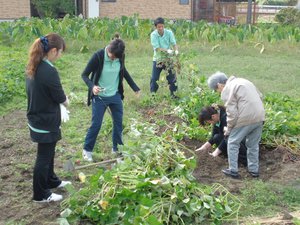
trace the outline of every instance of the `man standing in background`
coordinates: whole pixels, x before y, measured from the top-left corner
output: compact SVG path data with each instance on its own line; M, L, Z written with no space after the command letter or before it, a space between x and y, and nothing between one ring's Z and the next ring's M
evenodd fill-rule
M159 17L153 22L156 28L151 34L151 44L154 50L153 63L152 75L150 83L150 91L153 95L158 90L158 86L157 81L159 80L160 74L163 69L166 69L165 65L158 65L157 63L161 58L162 53L166 53L170 55L174 54L178 56L178 49L174 35L172 31L164 28L164 18ZM176 79L176 74L169 69L167 72L168 73L167 78L169 86L170 93L172 98L179 98L173 93L177 90Z

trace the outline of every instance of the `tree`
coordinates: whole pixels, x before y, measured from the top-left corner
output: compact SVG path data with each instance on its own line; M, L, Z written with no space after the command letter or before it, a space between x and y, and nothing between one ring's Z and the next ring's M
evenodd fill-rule
M75 5L74 0L31 0L31 2L34 6L38 12L39 16L42 18L44 17L57 18L61 17L62 14L67 14L74 15L75 9Z
M247 17L246 22L247 24L251 24L252 12L252 0L248 0L247 11Z

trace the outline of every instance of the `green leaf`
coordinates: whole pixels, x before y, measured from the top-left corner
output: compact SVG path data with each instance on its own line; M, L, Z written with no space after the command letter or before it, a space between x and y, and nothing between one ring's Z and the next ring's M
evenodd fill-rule
M154 215L150 215L146 220L146 222L150 225L162 225L161 221L160 223L159 221Z

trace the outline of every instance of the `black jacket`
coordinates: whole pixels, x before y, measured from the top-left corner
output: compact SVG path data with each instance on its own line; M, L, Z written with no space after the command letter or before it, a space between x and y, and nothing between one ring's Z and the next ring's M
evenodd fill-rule
M225 110L221 109L220 110L220 121L218 126L216 125L213 126L212 135L208 142L213 145L213 144L217 144L219 149L223 152L227 152L227 143L225 139L224 132L224 127L228 126L227 125L227 120L226 122L227 116Z
M92 92L94 85L98 85L101 74L103 69L104 59L105 49L101 49L95 53L94 54L89 61L81 76L84 81L88 87L88 96L87 105L89 106L91 102L91 98L93 97L93 92ZM131 77L125 67L124 63L120 60L120 67L118 91L120 93L122 100L124 99L124 95L123 78L125 78L125 79L131 88L136 92L140 90ZM92 74L90 79L89 77L91 73Z
M66 96L63 90L57 70L46 62L42 61L38 66L35 75L33 79L27 78L26 81L26 88L28 104L27 105L27 115L28 121L31 126L35 128L54 132L58 132L61 122L60 108L59 104L66 101Z

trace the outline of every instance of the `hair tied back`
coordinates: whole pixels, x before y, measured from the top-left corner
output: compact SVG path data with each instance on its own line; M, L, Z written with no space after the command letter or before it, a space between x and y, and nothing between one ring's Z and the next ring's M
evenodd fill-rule
M49 42L47 37L43 36L41 36L40 39L41 42L45 53L46 51L46 54L49 50Z

